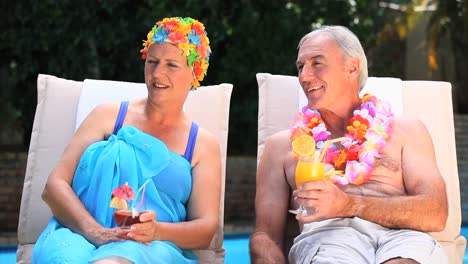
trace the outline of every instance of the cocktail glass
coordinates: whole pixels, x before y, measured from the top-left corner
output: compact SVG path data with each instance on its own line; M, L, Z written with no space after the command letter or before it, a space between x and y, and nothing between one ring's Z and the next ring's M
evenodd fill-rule
M304 183L313 181L322 180L324 179L325 171L325 163L318 161L312 157L304 156L300 157L296 166L295 177L296 187ZM298 209L294 210L290 210L288 211L294 214L307 215L307 211L305 207L301 204Z
M139 218L142 212L133 212L129 210L116 210L113 214L115 221L117 226L123 229L130 229L131 225L141 222Z

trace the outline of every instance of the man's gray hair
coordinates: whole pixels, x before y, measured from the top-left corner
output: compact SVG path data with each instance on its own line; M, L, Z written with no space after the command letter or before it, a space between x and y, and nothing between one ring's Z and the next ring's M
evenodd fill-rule
M359 89L362 90L366 82L368 75L367 63L367 59L365 53L361 44L357 36L347 28L343 26L324 25L317 29L309 33L302 38L299 43L298 50L304 42L308 39L323 33L327 34L332 37L343 51L345 55L345 59L348 59L354 57L358 58L360 62L359 85Z

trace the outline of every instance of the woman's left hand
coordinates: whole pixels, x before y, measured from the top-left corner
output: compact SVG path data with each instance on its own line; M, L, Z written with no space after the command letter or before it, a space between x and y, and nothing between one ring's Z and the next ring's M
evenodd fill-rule
M127 234L128 237L133 240L144 243L148 245L154 240L156 239L157 230L156 213L153 211L145 211L139 216L141 223L135 224L132 225L130 230Z

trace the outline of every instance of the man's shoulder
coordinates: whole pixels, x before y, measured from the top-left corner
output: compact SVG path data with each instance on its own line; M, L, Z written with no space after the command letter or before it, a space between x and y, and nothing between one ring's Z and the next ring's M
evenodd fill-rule
M414 140L414 138L429 134L428 130L424 123L419 119L415 117L409 116L394 116L392 123L392 135L397 138L409 140Z
M274 146L274 148L283 147L289 147L290 145L290 137L291 133L289 129L287 130L285 130L279 131L269 136L266 141L266 145L270 146Z
M392 121L394 129L401 129L405 130L411 128L420 127L424 127L424 123L419 119L415 117L411 116L397 115L398 116L394 116Z
M268 137L268 141L288 141L290 140L291 130L289 129L285 129L287 130L282 130L275 133Z

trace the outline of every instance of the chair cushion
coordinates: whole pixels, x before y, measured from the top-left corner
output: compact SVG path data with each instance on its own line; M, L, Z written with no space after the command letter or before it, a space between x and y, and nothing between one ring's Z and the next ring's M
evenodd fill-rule
M432 136L435 152L438 167L445 181L449 207L449 214L445 229L441 232L435 232L431 234L440 241L451 241L457 237L460 233L461 227L461 218L460 195L457 161L455 145L455 135L451 91L451 84L447 82L425 81L405 81L403 83L405 114L420 119L425 125Z
M49 75L39 74L37 82L37 105L30 142L20 212L18 231L18 239L20 244L34 243L51 217L51 212L49 208L41 199L41 194L45 184L48 175L59 159L61 154L66 146L74 130L77 104L81 89L81 82L59 78Z
M116 102L141 98L147 96L147 89L145 83L140 83L116 81L105 81L101 80L85 79L83 83L81 93L79 98L76 119L76 127L77 129L84 119L97 105L108 102Z

